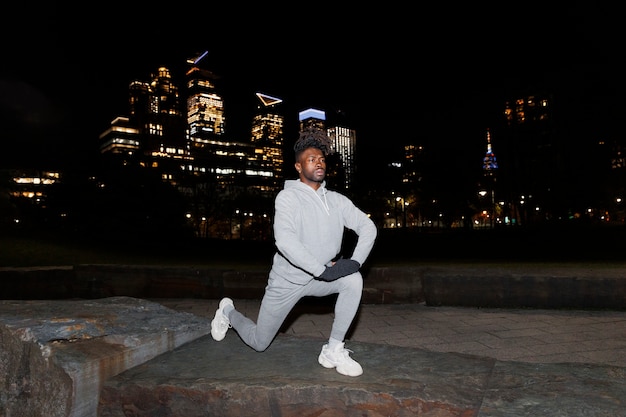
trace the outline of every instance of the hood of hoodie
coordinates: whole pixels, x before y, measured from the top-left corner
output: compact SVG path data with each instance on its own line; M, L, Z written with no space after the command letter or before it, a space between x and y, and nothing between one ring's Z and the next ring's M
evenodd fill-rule
M328 192L325 181L323 181L318 189L314 190L313 188L299 180L287 180L285 182L284 189L294 189L301 190L306 193L316 195L325 211L329 215L330 208L328 202L327 196Z

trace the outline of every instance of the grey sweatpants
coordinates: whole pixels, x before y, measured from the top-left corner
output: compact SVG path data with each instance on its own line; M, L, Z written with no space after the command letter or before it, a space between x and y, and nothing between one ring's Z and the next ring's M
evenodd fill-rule
M321 297L333 294L338 294L334 309L334 319L331 330L330 336L342 342L357 312L362 296L363 280L360 272L355 273L330 282L313 279L306 285L297 285L281 278L269 278L256 323L235 309L229 313L229 319L232 327L245 343L257 351L264 351L269 346L279 330L287 316L300 299L306 296L314 296Z

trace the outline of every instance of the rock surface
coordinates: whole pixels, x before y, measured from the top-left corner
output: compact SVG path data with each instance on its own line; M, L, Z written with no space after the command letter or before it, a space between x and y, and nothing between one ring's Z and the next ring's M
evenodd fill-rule
M194 315L169 309L157 303L129 297L113 297L93 300L44 300L28 301L0 300L0 373L3 377L0 388L0 416L13 417L95 417L102 382L109 378L210 332L210 321Z
M347 347L354 351L351 356L362 364L365 374L355 378L343 376L318 364L317 359L323 340L280 335L265 352L259 353L244 345L234 332L229 332L223 342L215 342L210 336L204 337L118 375L105 382L100 399L98 417L153 416L186 417L214 416L227 417L268 416L294 417L319 416L425 416L432 417L603 416L624 416L625 403L624 368L565 364L525 364L467 355L424 351L419 349L377 344L349 342Z

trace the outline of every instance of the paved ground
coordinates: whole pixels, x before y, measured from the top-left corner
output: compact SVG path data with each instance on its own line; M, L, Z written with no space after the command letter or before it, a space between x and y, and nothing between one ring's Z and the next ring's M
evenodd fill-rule
M504 361L516 361L530 363L586 363L626 367L626 311L506 309L488 309L448 307L431 307L420 304L363 304L346 344L348 348L350 341L419 348L434 352L452 352L482 356ZM327 339L333 317L331 303L327 301L304 300L292 313L281 330L287 334L300 337ZM154 299L159 303L175 310L189 312L202 317L212 317L219 300L170 299ZM256 318L260 300L235 300L235 306L247 316Z

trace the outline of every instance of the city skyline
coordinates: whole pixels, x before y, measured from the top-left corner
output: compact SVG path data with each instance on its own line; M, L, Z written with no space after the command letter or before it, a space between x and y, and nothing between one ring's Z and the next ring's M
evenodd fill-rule
M128 88L143 85L152 94L143 109L177 115L184 109L170 106L179 99L171 94L179 90L182 108L187 87L186 60L203 55L203 67L215 74L221 112L217 115L226 143L250 142L252 116L260 93L280 98L284 118L285 176L290 179L289 148L297 133L297 114L308 108L323 110L330 119L336 111L346 115L345 124L356 133L354 192L384 226L412 225L491 226L538 220L584 218L621 219L622 170L618 169L624 142L620 124L625 111L623 65L609 49L620 29L602 24L609 11L595 6L595 14L575 3L560 11L530 11L483 26L480 19L460 22L455 12L449 24L425 28L401 25L386 33L363 28L363 20L347 25L323 23L329 28L320 35L286 39L292 26L274 26L264 20L258 37L232 40L223 36L222 19L207 31L186 19L182 26L175 8L156 23L147 17L120 12L110 38L95 38L92 47L80 49L78 39L95 35L104 23L90 27L82 19L63 27L57 19L46 19L39 50L10 48L8 64L0 75L3 148L0 165L6 175L13 168L62 171L66 190L84 183L85 178L105 180L107 160L98 154L98 139L114 119L129 115L129 104L137 101ZM219 217L187 212L184 221L208 233L207 225L215 226L216 231L233 230L230 208ZM177 155L186 155L184 126L174 121L167 140L149 142ZM151 197L162 198L167 194L162 179L176 180L180 166L171 158L170 171L155 172ZM493 174L493 184L482 178L486 144L489 152L498 155L498 172ZM118 197L145 179L138 171L125 170ZM104 198L112 193L95 192L106 206L131 210L124 201ZM143 200L133 207L140 216L164 205L145 207ZM194 207L218 208L210 193ZM227 183L243 190L250 185L244 176ZM200 196L192 190L199 182L190 181L179 195ZM161 161L146 160L130 167L161 167ZM311 21L310 17L338 18L337 14L314 13L299 23ZM205 163L221 152L207 149ZM115 223L119 217L106 214L107 221ZM142 128L152 130L153 124L139 123ZM148 216L152 225L163 218ZM166 83L154 74L168 74ZM403 15L398 21L417 23ZM220 167L207 165L196 172ZM89 212L88 219L104 218ZM381 23L384 15L368 22ZM155 158L164 152L157 146ZM217 187L203 188L218 193Z
M188 57L208 49L207 64L223 81L228 137L248 139L250 116L257 91L284 99L288 121L295 124L298 112L306 108L320 108L330 114L341 109L354 121L359 148L375 148L380 139L387 143L409 140L429 140L446 150L451 162L475 154L473 164L480 164L484 147L484 131L500 116L505 95L521 89L544 88L555 92L561 115L586 124L583 129L574 129L580 136L592 132L617 139L624 106L623 65L613 51L622 28L612 24L612 12L599 6L574 3L560 9L496 9L492 18L463 19L462 10L451 14L430 5L412 19L398 12L366 10L363 18L345 21L346 13L322 7L299 19L279 18L266 9L254 18L235 20L230 12L213 24L214 33L197 23L189 23L178 9L156 21L151 11L99 10L101 19L117 23L112 31L106 23L93 25L86 20L68 19L61 8L42 9L25 14L24 30L31 31L38 42L9 46L0 76L5 132L3 165L17 159L28 161L39 148L41 157L64 156L64 144L92 145L114 117L126 113L128 84L134 79L145 79L161 65L178 72ZM260 36L231 37L238 28L259 28ZM567 113L571 108L581 108L581 113ZM492 139L497 154L498 136Z

